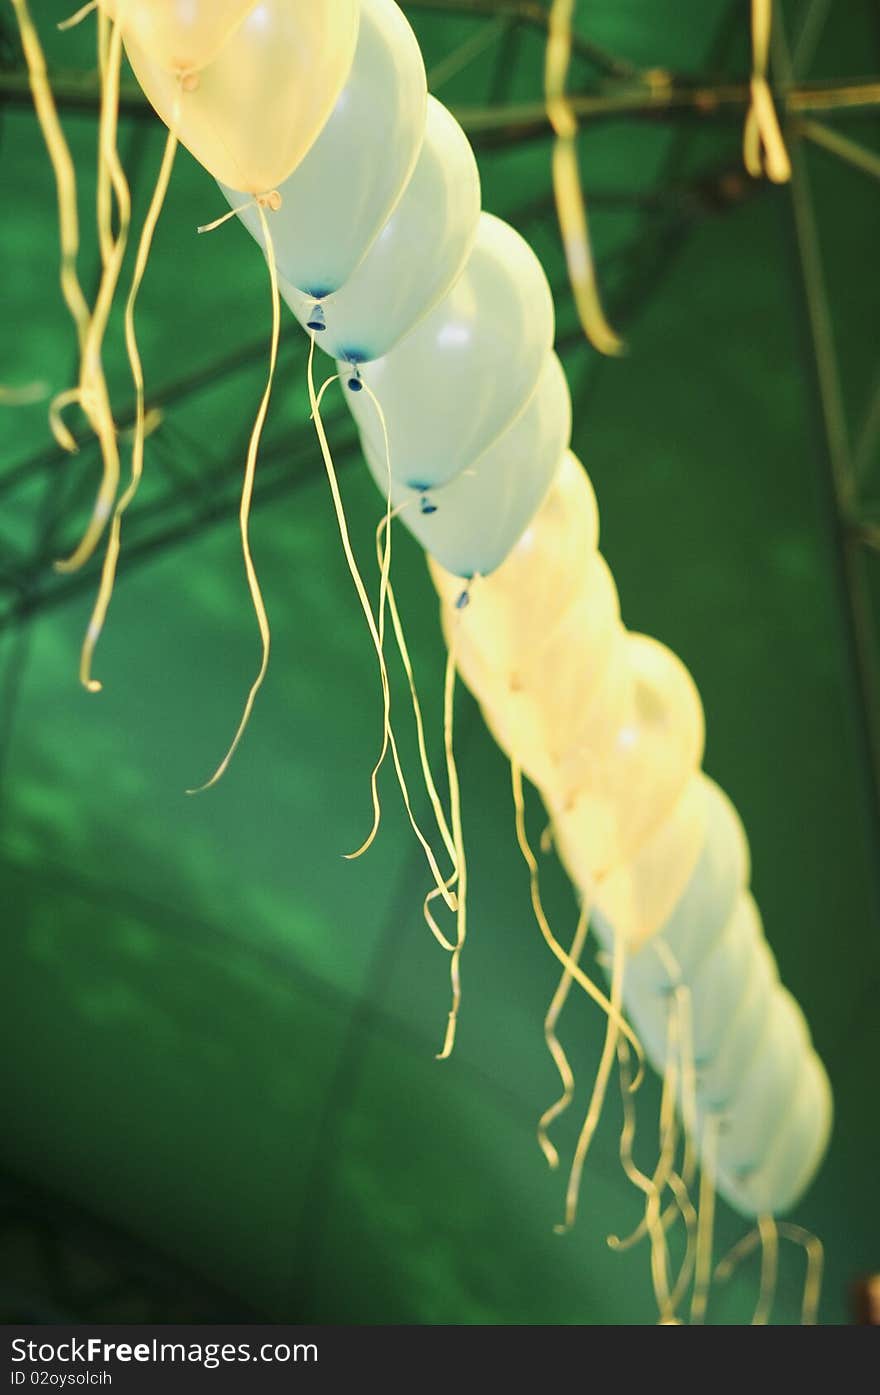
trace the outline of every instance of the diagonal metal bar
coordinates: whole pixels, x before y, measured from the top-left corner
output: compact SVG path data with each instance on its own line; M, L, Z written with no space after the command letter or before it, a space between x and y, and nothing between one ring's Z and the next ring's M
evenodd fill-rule
M863 484L870 468L877 455L880 444L880 366L876 370L870 394L868 407L862 427L857 438L854 457L854 470L858 483Z
M856 704L860 739L865 758L866 792L874 838L880 846L880 667L876 648L873 610L858 533L851 531L857 504L857 483L851 450L820 243L803 144L796 139L790 141L792 176L790 184L791 213L800 273L800 285L809 338L811 373L816 385L822 431L823 454L832 528L832 550L841 596L841 608L858 700ZM792 82L791 60L781 16L773 31L773 54L777 74L783 85Z
M238 452L225 470L219 473L201 504L185 511L182 517L170 492L163 500L132 513L123 556L123 571L139 566L166 549L204 535L208 529L229 525L235 514L232 489L240 486L241 456ZM99 571L97 565L61 577L50 570L54 554L47 553L30 560L21 582L12 587L15 593L0 618L0 632L22 620L64 604L78 594L94 590ZM287 439L267 445L261 454L261 470L255 490L252 513L290 494L299 485L318 478L315 448L295 452ZM333 447L338 470L342 472L355 458L356 438L351 430Z
M735 80L716 82L682 78L655 72L650 81L625 79L571 94L572 107L579 120L661 120L688 117L699 120L740 119L751 103L749 83ZM880 80L875 76L827 81L815 81L792 87L785 100L789 112L797 114L834 112L849 115L876 114L880 106ZM452 107L455 116L475 142L549 138L551 128L543 102L535 101L503 107ZM100 90L94 74L63 70L50 73L57 108L97 114ZM21 69L0 72L0 105L32 107L32 98L27 73ZM158 120L140 88L129 82L121 86L119 108L122 116Z
M435 95L445 83L462 71L473 62L495 43L504 37L513 20L503 16L492 24L488 24L477 30L443 58L438 61L428 72L428 87Z
M835 155L845 163L876 179L880 179L880 154L814 120L801 120L793 128L795 132Z
M791 59L791 69L794 74L803 75L809 70L831 8L831 0L809 0L793 49Z
M200 366L188 374L180 376L150 394L146 407L147 411L164 409L204 389L216 387L219 383L266 359L266 335ZM0 495L20 485L37 472L48 467L57 467L69 461L69 457L53 443L11 466L0 477ZM115 415L119 430L126 430L134 424L135 407L133 398ZM281 353L289 351L295 343L301 346L301 336L295 326L289 325L282 332ZM85 428L73 436L80 449L91 440L91 433Z
M413 11L424 10L437 12L456 13L464 17L506 17L546 33L548 29L548 10L537 0L402 0L402 7ZM613 77L630 78L639 76L641 69L631 61L576 33L573 39L573 51L576 56L585 60L601 72Z

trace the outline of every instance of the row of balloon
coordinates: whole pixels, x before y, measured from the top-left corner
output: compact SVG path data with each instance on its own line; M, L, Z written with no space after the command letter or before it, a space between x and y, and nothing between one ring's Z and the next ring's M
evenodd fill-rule
M758 1218L768 1252L779 1232L769 1217L795 1203L821 1160L830 1126L830 1092L802 1015L779 981L748 886L748 849L738 818L719 789L700 773L704 719L690 675L666 648L623 629L612 576L599 553L596 503L586 474L570 450L571 404L563 367L553 351L554 311L547 279L534 253L513 228L481 210L479 175L471 147L453 116L428 93L416 36L393 0L225 0L195 6L178 0L100 0L148 98L178 140L215 176L231 206L264 248L276 297L272 368L277 347L277 290L317 345L332 356L372 471L393 512L426 547L440 594L452 674L460 670L512 764L518 834L531 874L536 916L564 971L546 1030L565 1088L538 1131L549 1161L559 1161L546 1128L572 1097L570 1069L554 1028L572 980L600 1002L608 1016L606 1042L568 1187L566 1223L574 1221L580 1177L615 1057L624 1076L640 1041L622 1014L622 1003L664 1081L663 1148L653 1177L624 1162L645 1195L645 1221L661 1319L672 1322L694 1272L693 1315L702 1316L711 1262L711 1193L714 1182L738 1211ZM570 952L561 948L543 914L524 813L522 771L543 793L559 851L583 899L582 921ZM458 915L457 939L437 935L453 955L453 1030L464 929L465 868L451 739L451 685L447 683L447 749L453 829L442 814L422 745L423 767L453 872L444 879L431 855L438 891ZM388 681L382 653L387 602L408 664L390 582L390 530L385 533L379 613L370 610L348 540L314 385L313 408L349 558L379 655L385 695L385 752L390 742L405 791L389 717ZM268 659L268 627L248 545L246 516L272 372L248 454L241 522L249 579L264 638L264 660L244 715L249 713ZM579 963L588 913L609 954L610 997L597 988ZM687 1257L673 1284L668 1273L666 1192L688 1227ZM701 1159L703 1201L698 1216L686 1195ZM683 1162L677 1165L676 1108L686 1123Z
M363 0L360 37L346 103L337 108L300 170L288 182L272 227L286 301L322 347L334 355L376 484L385 489L386 465L381 423L359 389L366 382L382 406L389 441L393 505L433 559L450 649L502 747L542 791L553 822L557 846L607 945L630 950L624 990L629 1016L660 1071L686 1076L680 1022L670 1031L670 1015L689 992L695 1072L691 1122L703 1159L728 1200L747 1215L785 1211L799 1198L824 1153L830 1124L830 1090L802 1014L779 980L748 885L748 850L741 824L720 789L699 772L703 745L702 708L693 681L668 648L623 629L613 579L597 549L597 514L587 476L570 451L571 403L563 369L553 350L553 305L546 278L532 251L511 227L480 211L476 167L466 138L445 108L430 97L421 154L416 140L424 82L414 37L394 4ZM392 189L371 178L377 224L402 172L404 191L375 239L351 198L360 165L396 174ZM258 237L259 223L250 206L241 215ZM617 1020L612 1012L607 1027L616 1047ZM568 1219L573 1221L578 1189L572 1187ZM380 129L385 159L374 145Z

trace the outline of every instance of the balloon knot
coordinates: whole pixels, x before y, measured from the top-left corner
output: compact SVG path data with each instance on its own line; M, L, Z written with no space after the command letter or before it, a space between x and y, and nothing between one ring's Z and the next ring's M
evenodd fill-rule
M283 201L280 192L276 189L257 196L256 201L260 206L272 212L277 212L281 209Z
M317 332L323 332L326 328L326 322L323 308L319 301L316 300L312 308L307 325L307 329Z

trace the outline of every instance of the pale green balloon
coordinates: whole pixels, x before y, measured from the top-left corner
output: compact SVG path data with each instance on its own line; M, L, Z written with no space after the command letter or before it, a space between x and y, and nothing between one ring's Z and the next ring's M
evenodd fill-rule
M700 1061L711 1059L719 1050L744 990L757 944L763 937L763 926L759 910L751 894L747 892L742 895L732 916L719 941L698 968L689 985L691 992L691 1020L694 1055ZM663 994L664 1002L668 1008L668 994Z
M690 999L691 1046L696 1067L694 1095L696 1135L726 1200L744 1215L785 1212L804 1190L825 1149L831 1124L831 1095L824 1069L816 1056L802 1011L781 982L752 896L742 894L722 936L691 977L683 980ZM629 1017L652 1063L662 1072L666 1061L672 995L667 987L653 992L627 984L624 991ZM650 940L642 953L653 954ZM681 1082L678 1097L683 1108Z
M572 416L571 399L564 371L555 352L547 357L537 389L525 410L472 465L430 495L429 501L403 484L392 488L392 500L401 510L399 517L432 557L452 573L465 578L489 575L502 563L538 510L555 476L570 439ZM387 490L387 464L384 451L365 445L367 462L381 491Z
M701 1058L699 1070L697 1103L701 1116L710 1111L726 1111L736 1097L740 1082L752 1063L774 1009L775 996L780 986L775 959L763 934L758 937L748 970L742 983L738 1002L717 1050L707 1058Z
M719 1158L717 1170L719 1188L727 1201L742 1214L753 1216L785 1213L796 1203L811 1181L827 1148L833 1120L833 1099L826 1071L814 1050L810 1048L804 1052L797 1081L787 1109L776 1122L770 1139L765 1137L754 1167L735 1169Z
M303 327L316 329L316 344L333 357L361 363L383 356L431 310L457 280L475 238L481 205L478 167L470 143L451 113L433 97L429 97L424 142L409 184L363 261L340 288L321 303L321 313L316 318L314 298L303 294L282 276L281 293Z
M740 1172L751 1168L767 1154L767 1138L772 1138L779 1120L785 1116L795 1089L803 1061L811 1045L810 1034L803 1013L787 989L777 983L768 1013L757 1034L751 1060L737 1078L732 1096L726 1103L724 1113L726 1125L723 1137L719 1142L719 1161L725 1169Z
M363 259L406 188L418 158L424 136L427 96L425 69L419 46L409 23L394 0L361 0L360 30L352 68L334 108L312 148L291 175L279 187L281 207L270 215L270 229L279 271L290 284L320 298L341 287ZM255 239L263 245L260 217L249 196L221 183L221 189Z
M362 367L362 379L379 401L386 420L395 478L420 492L438 487L472 465L525 408L535 390L554 335L554 306L548 280L533 250L513 228L501 220L483 212L471 254L458 282L432 312L387 355ZM383 439L375 407L350 363L338 363L347 400L364 439L377 451Z
M741 894L720 936L706 956L686 980L691 1002L691 1033L694 1057L701 1065L717 1058L742 1003L749 982L756 975L763 976L770 967L760 912L751 894L746 891ZM668 1037L670 999L668 984L656 989L625 989L636 1031L652 1062L661 1070L666 1056ZM767 987L772 987L775 976L770 976Z

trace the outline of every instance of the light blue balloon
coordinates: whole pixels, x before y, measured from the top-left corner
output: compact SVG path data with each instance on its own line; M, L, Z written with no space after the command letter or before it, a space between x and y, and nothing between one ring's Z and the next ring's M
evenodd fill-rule
M825 1150L831 1125L831 1095L824 1069L812 1049L809 1032L800 1008L779 981L776 965L751 897L745 893L721 936L685 981L690 993L694 1064L693 1095L686 1099L680 1073L678 1083L679 1112L694 1120L694 1133L705 1165L710 1165L725 1199L744 1215L782 1212L794 1203L807 1185ZM664 992L642 980L625 984L626 1012L652 1063L662 1074L668 1056L668 1028L676 1002L669 984Z
M737 1005L730 1015L728 1029L723 1033L720 1045L711 1058L701 1063L698 1073L699 1104L701 1108L727 1109L735 1099L740 1081L761 1048L779 982L775 959L765 938L761 936L757 941L751 964Z
M728 1202L744 1215L783 1214L798 1201L815 1174L827 1147L833 1120L833 1099L826 1071L813 1049L805 1050L801 1059L796 1083L791 1091L788 1104L776 1121L771 1137L764 1139L764 1147L755 1157L759 1159L753 1167L736 1168L725 1160L723 1145L719 1151L717 1170L718 1184Z
M528 243L507 223L483 212L467 264L455 284L434 309L384 357L364 365L359 373L347 362L338 363L347 402L363 438L378 452L383 440L372 396L361 389L366 384L383 409L391 445L392 465L396 479L419 491L437 488L473 464L529 404L555 336L552 293L541 265Z
M691 1017L694 1057L699 1064L711 1059L718 1051L741 998L751 970L751 964L759 943L763 938L763 928L759 911L751 895L747 893L741 897L727 926L711 952L698 965L689 985L691 992Z
M725 1166L739 1170L751 1167L765 1156L768 1137L772 1137L779 1121L786 1113L795 1089L803 1059L812 1043L803 1013L787 990L777 983L770 1008L759 1031L750 1063L739 1075L724 1112L725 1128L719 1158Z
M691 1024L694 1058L699 1064L713 1059L718 1053L741 1001L751 972L759 939L764 937L760 915L750 894L744 893L737 902L733 914L705 958L698 962L691 976L684 980L691 993ZM628 997L637 1032L650 1058L661 1065L665 1058L671 996L669 987L639 990L630 983Z
M570 442L572 418L571 398L563 367L555 353L549 353L535 393L526 409L477 461L440 488L425 495L399 484L392 488L392 502L400 509L399 518L424 546L425 550L447 570L462 577L487 576L504 561L541 505ZM386 493L388 475L385 451L364 442L366 460L381 492Z
M480 181L476 160L468 139L451 113L434 98L429 96L423 146L408 186L367 254L340 289L321 302L319 314L314 300L280 277L281 294L304 328L314 330L317 346L334 358L362 364L385 355L427 315L458 280L474 241L481 209Z
M281 207L268 217L279 272L294 286L309 292L314 299L326 296L344 284L369 250L407 186L422 147L427 99L425 69L417 39L395 0L362 0L359 35L352 71L323 130L297 169L280 185ZM222 184L221 189L255 239L263 245L260 217L249 196Z

